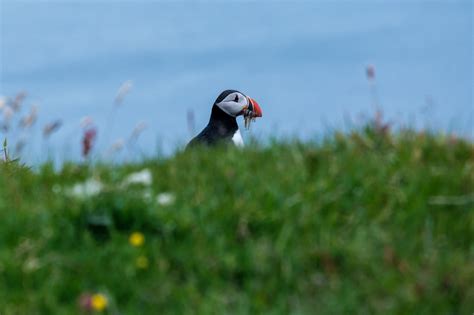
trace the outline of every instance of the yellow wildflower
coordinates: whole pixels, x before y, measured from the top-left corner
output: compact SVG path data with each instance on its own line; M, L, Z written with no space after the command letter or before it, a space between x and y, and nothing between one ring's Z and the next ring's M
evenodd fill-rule
M106 297L102 294L99 293L97 294L92 295L91 300L91 305L93 310L101 312L102 311L107 307L108 303L108 301Z
M143 245L145 241L145 238L143 234L139 232L134 232L130 235L129 240L129 241L132 246L139 247Z
M138 257L137 258L135 262L137 267L137 268L142 269L147 269L149 265L149 261L147 257L145 256L140 256Z

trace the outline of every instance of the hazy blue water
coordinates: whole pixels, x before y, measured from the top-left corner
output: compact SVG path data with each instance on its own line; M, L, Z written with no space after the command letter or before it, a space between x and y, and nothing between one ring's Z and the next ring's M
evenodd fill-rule
M472 79L473 66L472 35L473 6L471 1L383 1L267 2L224 3L214 2L104 2L76 1L15 2L3 0L0 5L1 33L1 66L0 95L12 96L20 90L28 90L26 105L37 103L40 107L40 125L57 118L64 119L64 130L52 137L50 145L71 156L79 155L79 136L77 125L81 117L91 114L102 127L109 115L116 92L122 82L132 79L134 86L118 113L108 140L127 137L138 121L147 120L149 127L140 140L141 149L152 153L158 138L166 152L190 138L186 122L186 111L195 111L197 130L207 123L211 104L222 89L238 89L259 101L265 116L254 125L250 133L263 138L275 133L280 136L311 137L332 127L344 127L347 123L345 116L359 122L361 114L369 115L372 110L365 70L367 64L375 64L380 103L389 119L419 126L429 124L433 127L472 135L473 114ZM41 144L37 125L35 141L28 149L28 154L38 157Z

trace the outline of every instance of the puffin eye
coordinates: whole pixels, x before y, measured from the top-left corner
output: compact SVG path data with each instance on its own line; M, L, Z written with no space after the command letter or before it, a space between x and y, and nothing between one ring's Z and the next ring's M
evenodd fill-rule
M239 97L236 93L234 100L234 102L238 102L239 101Z

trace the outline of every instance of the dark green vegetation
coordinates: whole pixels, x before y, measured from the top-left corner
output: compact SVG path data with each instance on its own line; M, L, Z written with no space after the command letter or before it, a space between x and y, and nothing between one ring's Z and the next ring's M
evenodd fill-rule
M278 144L242 150L206 150L181 153L171 158L130 165L67 165L58 173L46 164L38 170L29 170L13 162L0 164L0 314L76 314L82 312L78 302L80 294L100 292L108 298L108 305L104 312L111 314L313 314L471 314L474 309L474 150L472 142L438 135L403 132L394 135L368 128L348 135L336 134L318 144ZM92 177L104 184L102 192L90 197L73 196L71 187ZM126 175L147 168L154 174L151 186L136 184L125 187L122 182ZM140 248L129 244L129 235L136 230L144 234L145 242ZM170 191L176 198L169 203L156 201L155 195Z

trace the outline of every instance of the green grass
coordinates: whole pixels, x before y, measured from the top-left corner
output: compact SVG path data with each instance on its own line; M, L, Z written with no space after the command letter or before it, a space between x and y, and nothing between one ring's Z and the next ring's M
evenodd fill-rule
M320 143L280 143L241 150L221 148L180 153L170 158L152 160L130 165L98 165L67 164L58 172L47 164L33 170L13 162L0 164L0 314L80 314L79 297L85 293L102 293L108 298L106 314L471 314L474 309L474 149L472 142L440 135L403 132L392 135L368 128L347 135L336 133ZM98 195L80 198L70 193L72 186L93 177L105 185ZM154 174L151 186L121 184L126 175L147 168ZM140 247L131 246L128 236L135 231L143 232L146 242ZM171 192L176 199L169 206L157 203L155 196L162 192ZM135 263L139 256L147 257L149 264L147 268L139 268Z

